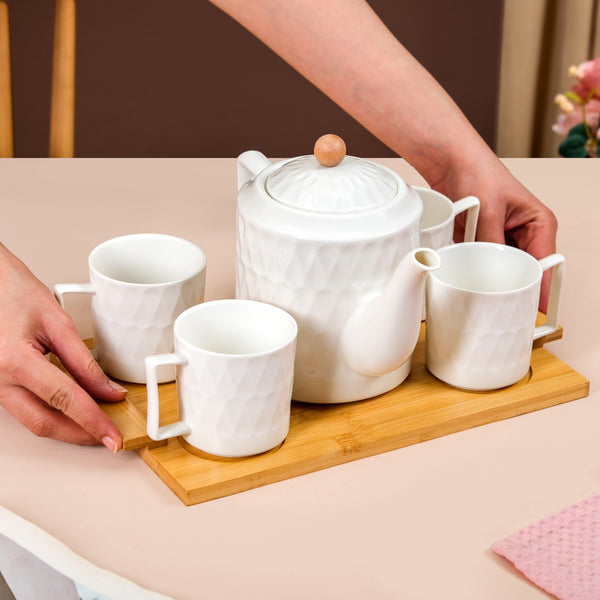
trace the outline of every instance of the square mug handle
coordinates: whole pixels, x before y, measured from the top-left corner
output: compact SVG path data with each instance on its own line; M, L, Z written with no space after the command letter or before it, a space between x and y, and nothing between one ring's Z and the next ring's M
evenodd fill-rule
M480 202L478 198L474 196L468 196L453 203L453 209L455 217L462 212L467 211L467 215L465 225L464 242L471 242L475 241L478 220L480 207Z
M159 393L157 379L157 371L160 366L167 365L186 365L188 361L184 354L177 353L162 354L149 356L145 358L146 381L147 391L147 432L150 438L156 441L165 440L169 438L191 433L191 429L187 422L183 420L160 427L159 422L160 410Z
M63 309L65 308L64 299L64 295L68 293L85 293L94 294L95 290L92 283L59 283L54 286L54 294Z
M564 276L565 260L561 254L556 253L539 260L538 262L543 272L550 268L552 269L552 276L548 304L546 319L543 325L536 327L534 331L534 340L548 334L552 333L558 329L558 309L562 285Z

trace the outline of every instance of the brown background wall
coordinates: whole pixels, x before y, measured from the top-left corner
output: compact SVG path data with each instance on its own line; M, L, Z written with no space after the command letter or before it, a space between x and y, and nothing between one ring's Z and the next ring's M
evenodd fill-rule
M365 156L389 156L394 154L233 20L205 0L78 0L76 133L75 150L77 157L228 157L253 147L271 156L288 156L310 152L315 138L332 130L346 138L350 153ZM438 78L489 144L494 145L503 0L373 0L369 3L406 47ZM15 124L15 155L22 157L48 156L49 109L54 2L50 0L9 0Z

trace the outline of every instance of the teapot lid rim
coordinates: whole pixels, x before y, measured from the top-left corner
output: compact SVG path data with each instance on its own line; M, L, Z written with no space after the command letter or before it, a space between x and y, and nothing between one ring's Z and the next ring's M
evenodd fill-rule
M294 159L286 159L267 167L239 191L237 205L239 219L238 228L250 226L282 236L291 236L297 239L325 242L353 242L394 235L404 230L410 230L418 240L419 226L423 208L419 195L394 172L384 165L377 165L383 170L389 172L390 177L398 179L399 190L403 185L405 190L378 207L339 213L306 210L277 201L270 196L266 188L266 183L272 173Z
M278 163L277 168L271 171L265 181L265 190L273 200L291 207L317 213L345 214L380 208L401 194L405 194L408 186L398 177L382 166L362 158L347 155L338 165L331 167L324 166L312 155L305 155Z

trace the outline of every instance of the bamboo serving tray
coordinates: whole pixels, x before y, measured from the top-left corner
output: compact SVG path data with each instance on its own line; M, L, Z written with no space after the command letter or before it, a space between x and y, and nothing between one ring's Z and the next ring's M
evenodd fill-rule
M185 505L192 505L265 485L493 422L585 397L589 392L589 381L542 347L544 343L562 337L562 329L537 341L532 356L530 372L524 379L512 386L491 392L469 392L443 384L428 372L424 363L424 324L413 358L412 371L408 378L396 389L374 398L353 403L329 405L293 403L289 435L281 446L261 455L239 459L217 458L189 449L180 438L154 443L146 434L146 389L144 385L124 384L130 390L126 400L120 403L101 403L102 407L119 428L123 436L125 450L136 449L149 466L180 499ZM177 420L177 399L175 382L160 385L161 411L161 425Z

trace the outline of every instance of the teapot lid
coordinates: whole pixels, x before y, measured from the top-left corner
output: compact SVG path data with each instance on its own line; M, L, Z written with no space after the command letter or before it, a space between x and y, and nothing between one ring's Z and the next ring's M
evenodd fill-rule
M276 201L291 207L308 211L324 213L349 213L376 208L389 202L399 193L398 180L388 171L376 164L364 159L346 155L346 147L344 142L339 136L328 134L318 139L315 144L314 155L301 156L290 161L269 175L265 183L267 193Z

